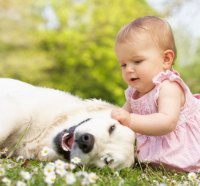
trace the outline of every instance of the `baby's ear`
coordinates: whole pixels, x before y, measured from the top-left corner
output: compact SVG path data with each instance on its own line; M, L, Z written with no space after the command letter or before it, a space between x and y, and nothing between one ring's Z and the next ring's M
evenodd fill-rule
M171 50L166 50L165 52L164 50L163 62L163 66L165 70L170 70L172 67L174 60L175 55L173 51Z

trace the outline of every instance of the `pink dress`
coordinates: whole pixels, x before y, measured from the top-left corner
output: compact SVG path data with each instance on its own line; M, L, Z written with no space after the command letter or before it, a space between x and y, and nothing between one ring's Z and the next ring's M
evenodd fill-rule
M167 72L162 72L152 79L155 84L155 88L142 97L135 100L133 96L136 89L129 87L125 92L126 98L129 102L131 106L132 112L137 114L146 115L158 112L157 101L159 94L160 84L165 80L174 81L178 83L183 89L185 93L186 101L184 105L181 109L179 120L175 130L165 135L161 136L148 136L137 133L137 156L139 161L144 162L149 162L156 165L162 164L164 166L168 168L177 170L181 171L194 172L200 172L200 100L198 99L198 95L194 96L190 91L186 84L181 80L180 76L175 73L171 71L165 71Z

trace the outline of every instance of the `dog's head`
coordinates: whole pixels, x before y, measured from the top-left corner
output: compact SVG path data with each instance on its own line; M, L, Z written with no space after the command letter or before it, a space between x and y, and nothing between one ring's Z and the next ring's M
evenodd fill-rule
M72 159L76 157L80 158L83 165L95 166L100 167L108 166L112 168L116 168L119 169L132 166L134 163L134 146L135 136L133 132L128 128L122 125L117 121L111 118L109 110L105 111L92 112L88 115L86 115L71 121L74 125L72 127L65 130L58 134L54 140L57 147L57 151L61 154L67 159Z

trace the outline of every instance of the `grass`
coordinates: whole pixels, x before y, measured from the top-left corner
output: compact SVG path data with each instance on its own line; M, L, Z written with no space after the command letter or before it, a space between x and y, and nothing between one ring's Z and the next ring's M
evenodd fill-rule
M96 168L79 167L72 164L67 164L61 161L57 161L52 163L48 162L43 162L32 160L26 160L18 158L16 159L0 159L0 186L8 185L13 186L47 186L45 185L62 186L70 185L77 186L83 185L110 186L151 186L172 186L179 185L183 186L185 185L189 186L193 185L195 186L200 185L200 174L194 173L178 173L171 171L167 171L163 168L153 169L147 165L142 167L138 164L133 168L128 168L118 171L107 168L100 169Z

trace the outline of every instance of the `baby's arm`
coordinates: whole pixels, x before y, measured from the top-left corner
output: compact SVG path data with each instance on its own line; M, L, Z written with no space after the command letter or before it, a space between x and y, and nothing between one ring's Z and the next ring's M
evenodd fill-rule
M145 115L141 115L127 112L126 109L125 111L126 107L125 105L125 109L119 109L112 112L112 117L118 120L123 124L129 127L134 131L142 134L156 136L164 135L174 130L177 124L179 117L181 107L184 105L185 99L184 93L182 89L176 82L164 81L161 86L160 91L158 102L158 112L153 114Z

